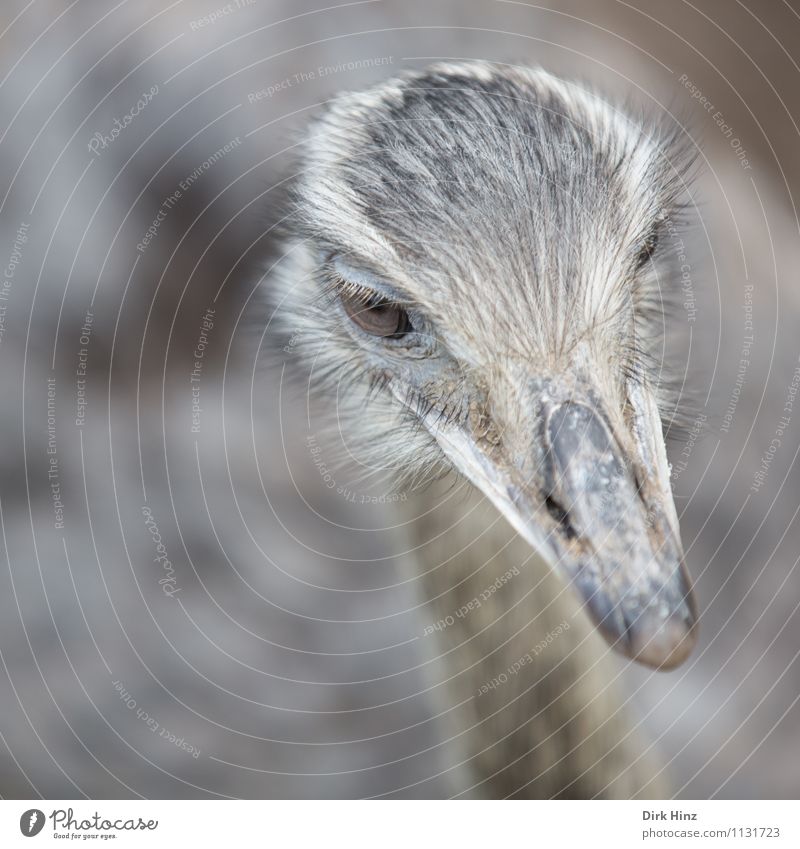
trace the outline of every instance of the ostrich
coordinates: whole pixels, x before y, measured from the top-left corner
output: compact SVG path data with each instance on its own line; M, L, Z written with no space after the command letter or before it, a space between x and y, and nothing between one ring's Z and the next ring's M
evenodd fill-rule
M595 93L538 69L465 62L442 63L333 100L306 133L283 262L272 287L279 313L312 371L350 439L407 480L453 473L469 482L473 495L450 509L417 510L408 530L419 538L421 584L434 620L453 621L439 636L445 664L447 731L463 748L473 796L626 797L664 794L658 763L627 722L607 644L643 665L668 670L684 661L696 640L696 614L672 499L662 423L675 400L661 361L674 269L662 236L679 209L690 159L677 133L649 120L629 118ZM490 688L486 682L517 663L509 686ZM486 599L485 587L510 574L506 585ZM538 638L547 649L531 652ZM464 604L469 615L452 616Z

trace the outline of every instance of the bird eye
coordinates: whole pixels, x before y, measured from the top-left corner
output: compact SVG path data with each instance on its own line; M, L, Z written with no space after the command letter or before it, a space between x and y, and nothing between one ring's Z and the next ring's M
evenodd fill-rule
M658 232L654 232L649 235L644 244L641 248L637 256L636 269L639 270L652 258L658 244Z
M372 335L387 338L399 338L413 330L408 314L402 307L374 293L356 291L354 292L340 292L340 297L344 310L352 321L364 331Z

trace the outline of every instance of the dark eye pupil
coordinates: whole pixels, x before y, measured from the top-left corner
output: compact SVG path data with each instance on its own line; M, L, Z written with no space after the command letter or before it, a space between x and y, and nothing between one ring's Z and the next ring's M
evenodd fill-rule
M353 322L366 332L376 336L392 338L399 338L411 330L411 325L406 311L397 305L376 296L365 298L346 293L341 295L342 303L346 312Z

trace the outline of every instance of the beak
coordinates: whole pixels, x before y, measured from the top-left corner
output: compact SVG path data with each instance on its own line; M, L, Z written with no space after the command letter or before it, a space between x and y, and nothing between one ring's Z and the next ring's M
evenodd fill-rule
M696 607L683 558L677 518L669 484L669 473L660 417L653 395L644 386L630 385L628 396L632 413L623 425L617 414L618 425L591 389L559 391L552 382L538 382L529 393L518 424L491 440L468 425L425 424L453 464L493 502L515 529L578 591L590 616L610 645L633 659L652 667L669 670L685 660L696 642Z

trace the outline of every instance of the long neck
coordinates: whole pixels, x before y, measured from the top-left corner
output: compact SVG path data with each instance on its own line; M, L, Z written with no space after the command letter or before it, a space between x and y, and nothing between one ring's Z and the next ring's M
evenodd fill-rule
M438 656L434 684L451 749L449 759L464 765L454 770L456 793L486 797L589 798L663 797L666 789L654 763L642 754L644 748L623 710L614 682L620 666L608 656L608 649L588 623L571 589L562 584L487 502L472 492L466 497L434 491L408 502L415 518L409 523L420 559L422 593L424 597L422 633Z

